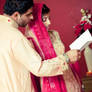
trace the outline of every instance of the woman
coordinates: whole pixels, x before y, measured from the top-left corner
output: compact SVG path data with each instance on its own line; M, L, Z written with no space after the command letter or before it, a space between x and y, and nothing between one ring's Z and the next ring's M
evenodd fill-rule
M68 59L69 59L65 53L64 55L65 51L63 50L65 50L64 46L61 40L60 39L58 32L54 31L49 31L48 28L50 24L50 18L49 16L50 10L46 5L42 4L35 4L33 9L33 13L34 19L29 25L27 30L25 34L27 36L29 40L33 41L35 48L42 58L43 60L52 58L60 55L63 54L67 59L66 61L70 61ZM48 77L41 78L41 86L42 92L81 92L81 86L78 75L69 67L68 71L65 71L63 75L62 76L58 76Z

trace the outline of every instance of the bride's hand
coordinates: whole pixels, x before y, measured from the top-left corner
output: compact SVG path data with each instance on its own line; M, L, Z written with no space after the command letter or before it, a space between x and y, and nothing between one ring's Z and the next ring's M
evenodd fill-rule
M68 50L70 51L66 52L67 56L68 56L71 63L75 63L77 61L81 58L81 52L78 50Z

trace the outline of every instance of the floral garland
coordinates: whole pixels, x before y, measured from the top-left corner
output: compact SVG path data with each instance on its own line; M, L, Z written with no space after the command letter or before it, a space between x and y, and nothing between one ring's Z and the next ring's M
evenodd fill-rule
M83 32L84 32L88 29L90 32L91 34L92 32L92 17L91 13L87 10L81 9L82 17L80 21L80 24L79 24L75 26L74 25L75 31L75 33L78 38Z

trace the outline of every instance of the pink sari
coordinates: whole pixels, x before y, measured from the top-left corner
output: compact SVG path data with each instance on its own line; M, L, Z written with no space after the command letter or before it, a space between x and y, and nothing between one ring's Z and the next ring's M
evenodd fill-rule
M43 4L35 4L33 8L33 11L34 21L32 21L29 25L29 26L31 30L34 34L37 39L40 46L41 50L40 50L35 41L33 38L28 38L29 40L31 39L33 41L36 51L39 53L43 60L50 59L56 57L56 54L51 41L46 28L45 27L42 21L42 17L41 16L42 12L42 8ZM55 76L51 77L43 77L42 80L42 92L67 92L67 91L64 80L62 76Z

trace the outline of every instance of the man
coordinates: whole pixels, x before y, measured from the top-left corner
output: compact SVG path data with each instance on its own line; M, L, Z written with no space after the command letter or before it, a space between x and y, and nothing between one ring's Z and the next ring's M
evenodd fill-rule
M33 1L31 0L7 0L4 7L4 15L0 15L0 92L35 92L35 90L33 84L32 79L30 79L30 72L35 75L40 77L47 76L51 76L60 75L67 71L68 67L67 58L66 56L68 56L70 61L73 62L74 62L80 58L78 56L79 52L75 50L71 51L73 52L69 51L65 54L67 55L61 55L55 58L46 60L42 62L41 58L38 54L34 49L32 43L29 42L22 34L18 29L18 26L23 26L23 27L27 25L32 18L33 20L32 11ZM73 54L74 53L76 54Z

